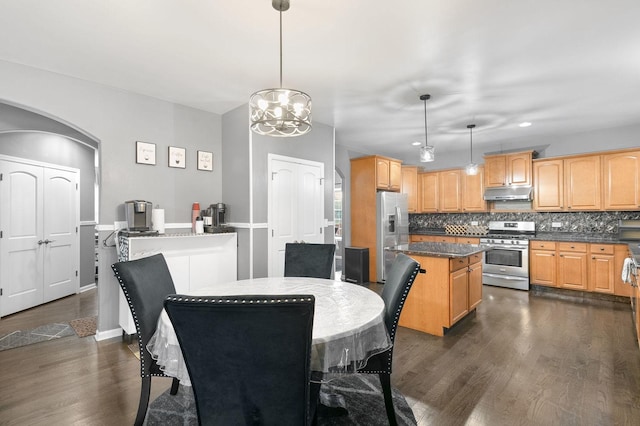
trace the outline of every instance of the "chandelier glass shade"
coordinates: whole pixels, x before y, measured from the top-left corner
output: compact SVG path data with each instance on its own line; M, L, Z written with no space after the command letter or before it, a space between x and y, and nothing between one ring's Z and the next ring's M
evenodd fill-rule
M249 103L251 127L252 131L259 134L276 137L291 137L303 135L309 132L312 128L311 99L309 95L301 91L282 87L282 12L289 9L289 0L272 0L272 6L280 13L280 88L265 89L258 91L251 95Z
M469 124L471 125L467 125L467 127L470 131L470 162L466 165L465 170L466 174L469 175L476 175L478 172L478 165L474 163L473 164L472 155L472 130L475 126L475 124Z
M435 159L435 151L433 146L428 146L427 133L427 100L431 98L429 94L425 94L420 96L420 100L424 100L424 112L425 117L424 121L425 131L425 145L420 148L420 162L433 162Z

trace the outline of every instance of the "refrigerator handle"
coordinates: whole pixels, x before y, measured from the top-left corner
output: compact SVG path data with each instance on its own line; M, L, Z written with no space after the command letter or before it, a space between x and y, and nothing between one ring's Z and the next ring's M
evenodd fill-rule
M397 224L401 226L403 225L402 221L401 210L399 206L396 206L395 209Z

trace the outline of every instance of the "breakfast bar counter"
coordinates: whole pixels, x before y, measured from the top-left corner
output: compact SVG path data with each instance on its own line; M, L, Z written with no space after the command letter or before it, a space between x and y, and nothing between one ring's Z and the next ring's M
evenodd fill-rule
M424 243L413 243L386 250L407 254L420 263L421 272L417 277L408 295L398 325L441 337L456 323L475 310L482 300L482 253L486 248L480 245L422 242Z

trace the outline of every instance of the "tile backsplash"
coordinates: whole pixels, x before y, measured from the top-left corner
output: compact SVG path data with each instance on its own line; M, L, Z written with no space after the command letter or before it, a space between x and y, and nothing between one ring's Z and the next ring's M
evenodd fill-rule
M479 225L486 226L489 221L532 221L536 223L536 232L574 232L597 233L617 233L618 221L631 219L640 220L640 211L624 212L608 211L604 212L501 212L479 213L447 213L425 214L409 214L409 231L414 231L444 228L447 225L460 225L475 222ZM553 223L560 224L560 227L552 227Z

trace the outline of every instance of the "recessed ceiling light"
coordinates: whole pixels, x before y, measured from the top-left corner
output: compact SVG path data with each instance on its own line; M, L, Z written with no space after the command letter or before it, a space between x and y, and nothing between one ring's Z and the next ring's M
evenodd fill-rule
M532 125L532 123L530 122L523 122L519 124L519 127L528 127Z
M422 142L416 141L412 142L413 147L414 146L417 146L422 144Z

